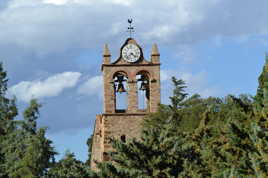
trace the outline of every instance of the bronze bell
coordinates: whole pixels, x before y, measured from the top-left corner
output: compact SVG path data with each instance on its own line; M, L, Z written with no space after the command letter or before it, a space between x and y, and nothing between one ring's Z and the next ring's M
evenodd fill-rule
M126 92L126 91L123 84L121 83L118 84L117 92L122 93L122 92Z
M142 90L143 91L148 89L148 84L143 81L142 81L141 85L139 89L140 90Z
M116 83L119 83L117 84L117 88L116 92L123 93L121 92L126 92L126 90L125 90L123 82L126 81L127 81L124 77L124 75L120 74L119 73L116 77L116 80L113 81ZM116 88L116 84L115 85Z

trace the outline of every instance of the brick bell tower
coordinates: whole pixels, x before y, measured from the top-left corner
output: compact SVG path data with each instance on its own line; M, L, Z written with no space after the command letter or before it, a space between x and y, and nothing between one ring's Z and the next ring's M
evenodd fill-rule
M142 48L137 43L133 38L128 38L122 46L120 50L120 56L115 62L111 62L111 55L107 45L104 46L103 57L103 63L101 69L103 74L104 90L104 113L96 116L94 131L93 136L91 163L92 170L97 170L95 162L96 161L100 162L109 160L107 153L113 149L109 143L109 138L112 137L126 141L130 138L134 137L139 138L141 130L141 124L144 117L149 113L157 111L158 104L160 103L160 62L159 60L160 56L156 44L153 45L151 53L151 59L149 60L144 59Z

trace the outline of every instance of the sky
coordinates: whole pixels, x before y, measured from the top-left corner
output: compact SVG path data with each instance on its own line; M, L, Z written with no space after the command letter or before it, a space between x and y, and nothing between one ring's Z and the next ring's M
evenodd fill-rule
M113 60L118 59L120 47L129 36L127 32L127 19L132 18L135 29L134 38L143 49L144 56L149 60L152 45L156 43L159 49L161 64L161 103L169 103L168 98L172 93L172 85L169 79L173 76L186 81L188 87L187 91L191 94L198 93L203 97L214 96L222 97L231 94L239 95L243 93L254 95L258 84L257 79L264 63L268 45L268 0L262 0L255 1L249 0L208 0L204 1L194 0L148 0L144 1L138 0L0 0L0 59L8 73L9 81L8 95L17 97L17 103L22 113L32 98L37 98L42 105L38 122L39 127L48 127L47 137L53 141L53 145L59 153L57 159L61 158L66 150L74 152L78 159L85 161L87 157L87 149L86 140L92 133L96 114L102 113L103 109L101 66L103 46L108 43Z

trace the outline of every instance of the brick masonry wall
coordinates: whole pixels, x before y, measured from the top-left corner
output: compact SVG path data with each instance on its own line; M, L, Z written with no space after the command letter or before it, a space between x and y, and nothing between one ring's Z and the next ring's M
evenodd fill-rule
M91 168L94 170L96 170L96 166L95 161L101 162L102 160L103 144L103 130L102 115L97 115L96 118L95 122L95 126L93 136L92 148L91 163Z
M110 149L111 147L109 143L109 138L114 137L112 138L120 139L121 135L125 135L126 139L126 140L130 138L139 138L140 136L142 126L141 126L143 119L145 115L144 114L138 115L130 115L124 114L118 115L120 114L117 114L113 115L104 115L104 151L111 151Z
M126 139L127 140L131 138L139 138L141 133L142 126L142 122L146 114L127 114L123 113L125 114L109 114L97 115L96 119L94 132L93 139L92 155L91 160L91 169L96 170L97 170L96 166L95 161L101 162L104 158L104 154L102 153L106 153L113 150L109 142L109 138L115 138L120 139L121 135L125 135Z

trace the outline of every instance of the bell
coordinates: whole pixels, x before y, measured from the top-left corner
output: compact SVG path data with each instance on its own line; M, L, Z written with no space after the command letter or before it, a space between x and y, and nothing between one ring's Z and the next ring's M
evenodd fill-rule
M122 93L122 92L126 92L125 88L124 90L124 85L121 83L118 84L117 92Z
M125 75L119 75L117 76L118 82L122 82L125 81L124 76Z
M142 81L141 85L139 89L140 90L142 90L143 91L148 89L148 84L143 81Z

